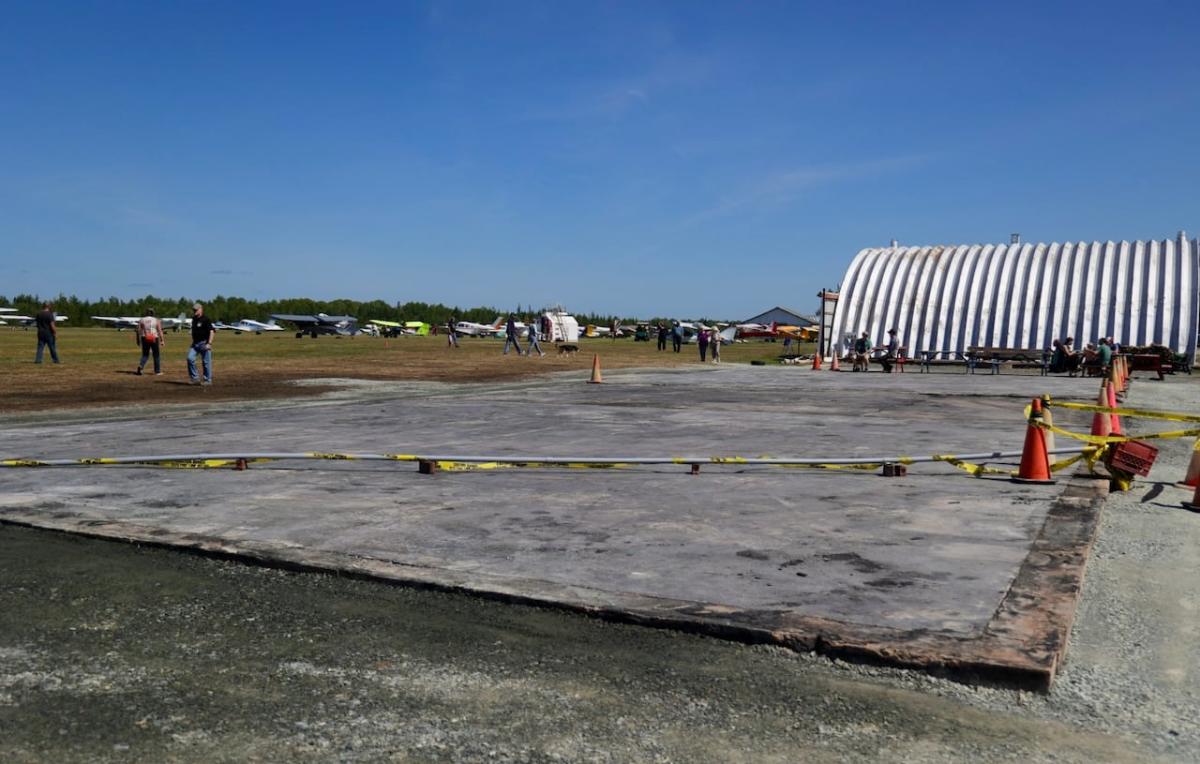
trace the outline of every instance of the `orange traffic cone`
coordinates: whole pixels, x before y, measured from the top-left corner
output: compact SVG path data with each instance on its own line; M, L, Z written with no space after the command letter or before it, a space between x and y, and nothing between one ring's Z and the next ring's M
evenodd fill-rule
M1108 407L1114 409L1118 408L1117 403L1115 386L1111 381L1106 384ZM1111 430L1110 434L1115 435L1122 435L1120 417L1114 412L1111 416Z
M821 356L820 352L814 353L812 364L812 370L821 370Z
M840 371L840 367L839 358L837 353L833 353L830 368L831 371Z
M1182 502L1183 507L1193 512L1200 512L1200 486L1197 487L1190 502Z
M1195 488L1200 487L1200 438L1196 438L1190 462L1184 480L1174 484L1181 488Z
M1012 478L1013 482L1047 484L1056 482L1052 477L1044 430L1033 421L1042 417L1041 399L1034 398L1033 402L1018 474Z
M588 383L603 383L598 355L598 354L594 354L592 368L591 377Z
M1106 413L1096 412L1093 417L1093 421L1091 429L1091 434L1095 436L1108 436L1111 432L1112 419L1110 415ZM1107 385L1102 385L1098 397L1097 404L1104 407L1108 406L1107 392L1106 391Z

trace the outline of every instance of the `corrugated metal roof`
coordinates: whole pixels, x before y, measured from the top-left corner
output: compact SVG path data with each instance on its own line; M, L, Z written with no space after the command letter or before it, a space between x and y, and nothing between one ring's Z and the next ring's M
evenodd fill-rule
M864 249L853 260L844 279L833 322L833 337L844 339L866 331L878 342L894 327L902 343L914 357L921 351L962 351L975 346L1006 348L1048 348L1055 338L1075 337L1077 347L1107 335L1124 345L1162 344L1193 357L1197 342L1200 243L1181 232L1177 238L1158 241L899 247Z

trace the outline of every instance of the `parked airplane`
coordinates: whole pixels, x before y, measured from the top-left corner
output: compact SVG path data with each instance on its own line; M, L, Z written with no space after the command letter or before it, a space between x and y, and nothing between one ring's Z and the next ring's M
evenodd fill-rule
M264 332L269 332L284 331L284 328L275 323L274 320L266 323L250 319L243 319L233 324L224 326L217 327L231 329L236 333L251 332L255 334L261 334Z
M429 334L431 326L427 322L413 321L397 322L393 321L376 319L367 322L367 326L377 326L379 333L386 337L391 337L405 335L414 335L425 336Z
M106 323L119 330L135 329L141 318L126 316L120 317L90 316L91 320ZM165 317L161 319L164 330L169 329L179 331L182 327L191 327L191 319L182 313L176 318Z
M802 341L815 341L817 333L816 329L791 325L782 325L775 322L769 325L753 323L737 325L737 338L742 339L760 338L768 340L790 338Z
M7 325L12 322L27 329L36 322L36 318L23 315L18 315L14 313L15 309L7 308L9 309L0 309L2 312L2 317L0 317L0 324ZM56 313L55 318L56 323L63 323L69 319Z
M279 321L285 321L293 324L297 327L296 338L300 338L307 334L314 338L322 334L328 334L352 336L358 333L357 318L350 316L332 316L322 313L314 315L280 314L272 314L270 318Z
M490 325L477 323L468 321L460 321L455 324L455 331L461 335L482 337L489 336L493 336L499 333L501 337L505 331L506 318L502 317L498 317L494 323ZM523 323L518 322L518 329L523 333L525 326Z

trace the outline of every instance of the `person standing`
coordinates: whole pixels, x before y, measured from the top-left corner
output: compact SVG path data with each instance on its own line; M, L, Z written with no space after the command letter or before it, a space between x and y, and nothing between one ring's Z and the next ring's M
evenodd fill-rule
M48 347L52 362L56 364L60 363L56 348L56 316L53 309L53 304L45 301L40 312L36 315L35 320L37 331L37 347L35 357L35 364L41 364L42 362L44 348Z
M451 316L446 325L448 347L459 348L456 326L457 322L455 316Z
M683 328L678 321L675 321L672 330L672 339L673 351L677 353L681 352L682 343L683 341Z
M610 337L614 342L618 335L620 329L618 321L614 318L610 323Z
M873 348L869 336L868 332L864 331L859 338L855 340L853 347L854 353L854 358L853 371L869 371L870 355Z
M657 349L660 351L666 351L668 332L666 325L661 322L657 323Z
M893 365L899 354L899 341L897 337L897 330L893 328L888 330L888 341L885 351L885 355L881 361L884 373L891 373L893 369Z
M507 318L506 327L506 341L502 355L509 352L510 346L515 347L517 355L522 355L522 349L520 345L514 316L510 313Z
M165 342L161 320L155 316L154 308L147 308L143 316L139 321L136 328L136 341L141 349L141 357L135 374L142 375L149 356L153 355L155 375L161 375L160 352L161 347Z
M541 350L538 342L539 336L538 321L536 317L530 317L527 322L527 338L528 340L525 355L530 356L536 351L540 357L544 357L545 353Z
M1102 337L1098 341L1097 355L1099 370L1101 376L1107 376L1112 361L1113 353L1109 338Z
M706 328L700 328L697 335L697 342L699 349L699 353L701 362L706 361L706 355L709 343L709 330Z
M196 366L197 357L202 360L204 371L203 386L212 385L212 344L215 339L216 331L214 324L204 313L202 304L198 302L193 304L193 315L191 329L191 338L192 342L187 355L187 366L191 384L200 384L200 375Z
M720 333L714 328L711 335L711 340L710 349L712 361L717 364L720 364L720 348L722 340Z

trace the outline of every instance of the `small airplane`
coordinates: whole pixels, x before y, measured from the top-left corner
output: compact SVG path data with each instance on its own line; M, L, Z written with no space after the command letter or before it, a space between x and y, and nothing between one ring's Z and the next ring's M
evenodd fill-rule
M770 325L754 323L736 325L737 332L736 336L740 339L760 338L770 340L781 338L789 338L802 341L814 341L818 332L813 328L790 325L782 325L772 321Z
M269 332L284 331L284 328L273 321L267 322L262 322L250 319L243 319L233 324L220 326L218 328L230 329L239 334L246 332L251 332L255 334L261 334L264 332Z
M0 325L8 325L11 321L27 329L36 322L36 317L15 314L15 308L0 308ZM55 323L62 323L67 321L69 318L55 313Z
M499 320L493 325L482 324L468 321L460 321L455 324L455 332L460 335L481 337L484 336L492 336L502 325L502 321Z
M133 329L137 327L141 317L121 316L123 317L91 316L91 320L106 323L118 330ZM177 318L162 318L161 320L164 330L169 329L177 331L184 327L190 327L192 321L182 313Z
M498 318L490 325L465 321L461 321L455 324L455 332L461 335L482 337L489 336L504 336L506 320L503 316ZM518 333L523 334L526 328L525 324L521 322L516 322Z
M367 327L375 327L377 335L388 337L407 335L414 335L425 336L429 334L431 327L429 323L418 321L411 321L399 322L375 319L367 322Z
M307 334L314 338L322 334L331 334L341 336L352 336L358 333L357 318L350 316L332 316L322 313L314 315L286 314L271 314L270 318L277 321L283 321L293 324L297 327L296 338L300 338Z

